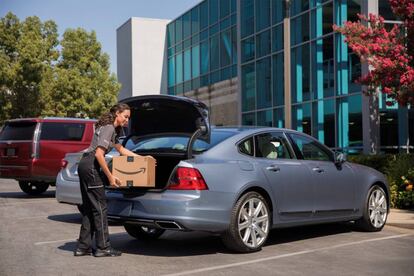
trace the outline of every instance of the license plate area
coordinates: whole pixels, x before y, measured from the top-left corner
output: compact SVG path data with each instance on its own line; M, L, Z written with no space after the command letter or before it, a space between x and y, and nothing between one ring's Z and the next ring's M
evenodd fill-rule
M6 148L5 151L5 156L10 156L8 157L15 156L16 156L16 149L14 148Z

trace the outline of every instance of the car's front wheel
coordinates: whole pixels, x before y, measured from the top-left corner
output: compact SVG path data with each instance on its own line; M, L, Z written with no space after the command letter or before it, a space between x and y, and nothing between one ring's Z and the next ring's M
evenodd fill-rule
M380 231L385 225L388 213L388 207L387 196L384 190L378 185L374 185L369 191L366 200L363 213L363 217L356 221L356 225L363 230L371 232Z
M48 189L49 185L48 183L42 182L24 181L19 181L19 185L22 191L30 195L38 195L44 192Z
M235 251L244 253L257 251L261 250L268 237L271 225L270 211L267 202L263 196L256 192L248 192L238 200L233 209L229 228L222 236L223 242L227 248Z
M164 229L160 229L151 227L144 226L131 224L125 224L124 227L128 234L133 237L139 240L154 240L159 238L165 231Z

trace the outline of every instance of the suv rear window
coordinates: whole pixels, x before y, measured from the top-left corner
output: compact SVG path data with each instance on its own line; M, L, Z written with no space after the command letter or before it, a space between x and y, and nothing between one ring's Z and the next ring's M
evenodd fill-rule
M31 140L33 139L33 135L36 127L37 122L6 122L5 126L4 127L0 133L0 141L11 140Z
M48 140L81 141L83 136L85 125L81 123L64 123L46 122L42 124L40 140Z
M189 137L183 136L166 136L140 139L137 137L131 136L128 140L125 147L133 151L142 151L146 152L150 151L161 152L169 152L173 151L178 152L187 152L187 145L189 141ZM209 144L201 140L196 140L193 146L193 150L195 153L199 152L203 152L230 137L236 133L230 132L214 132L214 130L211 134L211 140Z

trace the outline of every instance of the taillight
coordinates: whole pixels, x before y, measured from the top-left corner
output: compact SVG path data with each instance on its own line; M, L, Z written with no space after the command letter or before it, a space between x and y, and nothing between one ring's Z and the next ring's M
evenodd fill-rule
M171 181L169 186L168 189L175 190L208 190L208 188L201 174L197 169L193 168L179 167L176 171L174 176Z
M62 169L66 168L67 164L68 166L68 161L64 159L62 159L61 162L61 167Z

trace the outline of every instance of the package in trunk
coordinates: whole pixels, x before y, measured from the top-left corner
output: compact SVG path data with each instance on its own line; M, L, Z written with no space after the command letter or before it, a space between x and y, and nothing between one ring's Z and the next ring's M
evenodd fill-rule
M151 156L119 156L113 157L112 164L112 173L114 176L119 178L121 182L120 187L155 187L155 159Z

